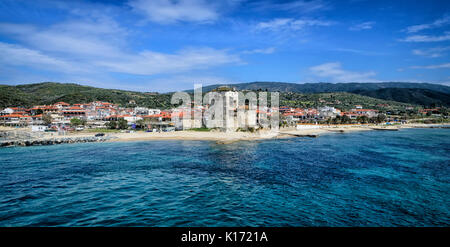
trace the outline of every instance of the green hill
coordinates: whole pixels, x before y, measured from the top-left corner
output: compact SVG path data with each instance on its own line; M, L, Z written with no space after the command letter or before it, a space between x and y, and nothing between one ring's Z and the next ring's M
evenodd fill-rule
M220 86L232 86L239 90L262 90L284 92L314 93L337 92L351 92L359 90L376 90L386 88L415 88L426 89L450 94L450 87L438 84L426 83L391 82L369 83L322 83L301 83L303 84L295 83L273 82L251 82L249 83L225 84L206 86L202 89L205 91L209 91Z
M52 104L61 101L73 104L76 103L85 103L95 101L105 101L131 107L138 105L153 108L169 109L173 107L170 103L171 93L160 94L111 89L105 89L75 84L65 84L61 83L47 82L48 83L28 84L14 86L0 85L0 107L17 106L29 107L35 105ZM429 105L433 103L438 103L444 105L448 105L448 95L444 93L438 93L435 91L415 88L413 89L395 89L359 90L358 94L338 91L334 92L318 93L280 92L280 105L284 106L299 107L316 107L325 105L334 106L344 110L353 108L356 105L362 105L367 108L384 109L401 109L414 104L420 104ZM324 90L326 84L319 83L315 85ZM361 87L371 83L361 83ZM130 102L136 102L136 104L130 104ZM279 85L280 89L284 84Z
M381 99L394 101L410 103L420 105L432 107L441 106L450 107L450 93L445 93L431 90L427 89L415 88L383 88L385 89L371 90L359 90L352 92L354 93L371 97Z
M280 106L285 106L305 108L315 108L323 106L332 106L345 111L355 108L355 105L360 105L364 108L377 109L383 111L404 111L406 107L415 106L411 104L385 100L375 98L346 92L325 93L309 94L305 94L292 92L284 93L280 93Z
M346 92L368 96L375 98L420 105L429 106L449 106L450 102L449 98L450 92L450 87L438 84L424 83L391 82L373 83L307 83L303 84L276 82L253 82L249 83L229 84L227 86L233 87L239 90L255 90L302 93L307 94L341 92ZM204 93L211 90L221 85L212 85L203 87Z
M133 106L128 102L133 101L138 105L153 108L170 108L170 94L160 94L137 92L121 90L96 88L88 86L84 86L76 84L68 84L49 82L46 83L28 84L13 86L0 85L0 107L15 106L23 106L28 107L34 105L52 104L61 101L73 104L76 103L85 103L95 101L106 101L119 104L123 106Z

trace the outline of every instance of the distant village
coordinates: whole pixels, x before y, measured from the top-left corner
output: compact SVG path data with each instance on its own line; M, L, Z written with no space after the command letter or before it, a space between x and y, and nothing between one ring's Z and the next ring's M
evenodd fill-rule
M142 107L127 108L108 102L95 101L90 103L71 104L63 102L58 102L51 105L38 105L30 108L16 107L8 107L0 111L0 124L6 126L31 127L32 131L78 131L86 129L119 129L155 131L172 131L196 128L204 128L202 121L195 123L178 120L186 113L178 108L169 110L151 109ZM261 114L266 114L270 116L273 112L279 112L280 127L286 127L304 124L331 124L370 123L382 123L392 121L402 123L406 121L391 118L373 109L365 109L360 105L355 105L353 110L345 111L327 106L316 108L295 108L282 106L277 109L270 108L256 109L256 125ZM439 108L421 110L422 114L427 115L439 113ZM204 112L209 106L199 106L191 111ZM226 110L236 111L236 108Z

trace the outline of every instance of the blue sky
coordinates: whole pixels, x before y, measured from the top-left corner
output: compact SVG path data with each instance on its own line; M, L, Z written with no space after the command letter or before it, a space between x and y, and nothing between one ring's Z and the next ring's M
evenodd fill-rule
M163 92L190 89L194 83L210 84L260 81L303 82L355 82L400 81L425 82L450 84L450 1L430 1L398 0L394 1L346 0L333 1L329 0L260 1L230 0L215 1L195 0L62 1L40 0L29 1L13 0L1 0L0 8L0 84L18 84L48 81L69 82L100 87Z

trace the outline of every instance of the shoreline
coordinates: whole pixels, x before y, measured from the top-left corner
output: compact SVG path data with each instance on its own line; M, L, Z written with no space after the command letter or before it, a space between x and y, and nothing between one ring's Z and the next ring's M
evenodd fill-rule
M407 129L412 128L450 128L450 125L436 124L407 124L390 126L386 126L365 124L366 125L303 125L301 129L291 128L281 128L278 132L272 131L259 131L254 133L246 132L242 132L192 131L188 130L171 132L142 132L140 131L132 133L108 133L101 137L95 137L93 133L71 133L64 136L58 136L53 133L39 134L45 136L37 138L15 139L0 141L0 147L23 146L31 146L50 145L70 143L103 142L121 142L144 141L183 140L181 141L214 141L219 144L226 144L241 141L266 140L269 139L282 139L300 137L305 137L314 138L324 134L337 133L348 133L364 131L396 131L403 128Z

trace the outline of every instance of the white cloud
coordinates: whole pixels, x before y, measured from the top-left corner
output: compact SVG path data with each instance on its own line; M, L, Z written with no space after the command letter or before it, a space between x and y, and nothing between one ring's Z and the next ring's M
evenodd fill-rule
M133 9L145 15L149 20L160 23L173 23L182 21L191 22L211 22L216 20L219 16L218 9L218 5L211 3L211 1L201 0L181 0L177 1L167 0L133 0L128 3Z
M375 22L371 22L373 21L369 22L364 22L350 27L349 30L352 31L358 31L372 29L375 24Z
M192 70L205 69L226 64L243 64L238 55L232 54L225 50L221 50L205 47L184 49L171 53L165 53L149 50L133 51L128 48L126 41L127 31L111 20L94 20L96 21L67 22L45 28L38 28L34 26L5 23L0 23L0 32L9 35L25 44L27 48L9 48L11 58L1 60L4 65L17 65L21 63L28 66L41 66L38 61L41 60L43 64L55 63L59 66L51 66L46 69L60 70L63 65L69 71L81 67L90 68L91 73L118 72L139 75L150 75L185 72ZM33 58L29 61L21 58L20 52L24 53ZM66 58L71 58L69 62Z
M356 72L344 70L341 68L341 64L338 62L333 62L331 63L327 63L316 66L309 68L313 75L320 77L329 79L335 82L342 82L369 81L377 81L371 78L377 74L374 72Z
M413 66L409 68L416 69L446 69L450 68L450 63L447 63L443 64L436 65L420 66Z
M361 55L372 56L378 56L387 55L387 53L373 51L363 50L347 48L335 48L337 49L332 49L332 51L345 52L357 54Z
M276 10L283 11L301 13L311 12L321 10L325 10L329 8L328 4L321 0L308 0L310 1L302 0L298 0L289 2L284 2L278 3L280 2L266 1L260 1L249 4L257 10L264 11L272 11Z
M423 30L437 28L450 24L450 17L448 16L446 16L442 18L435 21L431 23L425 24L416 25L407 27L405 31L409 33L415 33Z
M450 47L434 47L436 48L422 49L415 49L411 52L415 55L416 55L433 58L444 56L446 51L450 50Z
M56 70L66 72L78 72L82 70L80 66L74 66L69 62L53 57L47 55L42 53L42 52L26 48L16 45L0 42L0 52L3 56L0 56L0 63L9 65L18 66L24 66L35 67L40 69L49 70Z
M268 47L270 48L260 49L246 50L241 53L245 54L273 54L271 53L275 52L275 48L273 47Z
M302 19L282 18L278 18L265 22L261 22L256 25L256 29L259 30L268 30L272 31L287 30L298 30L302 29L306 27L317 26L330 26L334 24L334 22L328 21L315 20L307 19Z
M125 54L118 59L101 61L96 61L95 64L105 67L112 71L140 75L152 75L166 73L177 73L199 69L204 69L216 66L233 63L242 63L240 59L237 55L233 55L224 50L220 50L209 48L193 48L189 49L185 49L173 54L169 54L152 51L143 51L138 54L130 55Z
M0 32L9 35L33 48L45 51L72 54L72 56L108 56L117 54L117 48L125 43L126 30L122 28L114 21L102 19L103 20L69 21L44 28L40 28L30 25L7 23L0 23Z
M409 36L404 39L403 39L399 41L408 42L435 42L446 41L450 40L450 32L446 32L442 35L438 36L420 35L415 35Z

